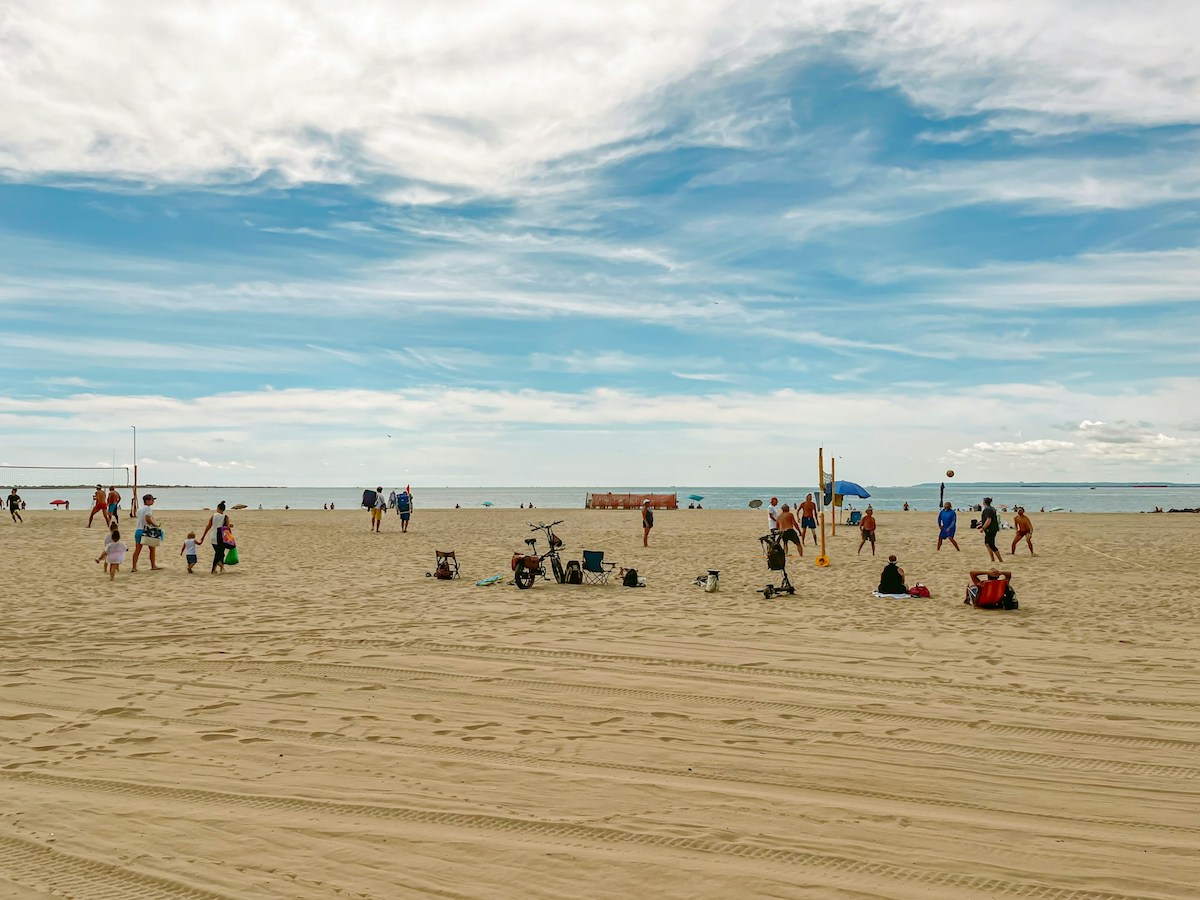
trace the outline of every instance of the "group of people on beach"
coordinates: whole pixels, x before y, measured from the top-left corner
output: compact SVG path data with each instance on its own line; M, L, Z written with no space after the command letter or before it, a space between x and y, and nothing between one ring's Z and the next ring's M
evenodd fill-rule
M180 549L180 555L185 557L188 574L192 573L198 561L198 545L211 535L210 542L213 550L212 573L224 573L227 562L231 565L236 558L231 552L236 553L231 521L226 511L226 501L221 501L210 516L201 536L197 539L195 531L189 532ZM156 497L151 494L144 494L137 516L131 572L138 572L138 562L144 547L148 552L151 570L158 570L165 567L158 565L157 550L166 536L154 517ZM104 543L104 549L96 559L96 563L104 562L104 572L114 581L129 549L122 538L116 513L105 517L109 530Z

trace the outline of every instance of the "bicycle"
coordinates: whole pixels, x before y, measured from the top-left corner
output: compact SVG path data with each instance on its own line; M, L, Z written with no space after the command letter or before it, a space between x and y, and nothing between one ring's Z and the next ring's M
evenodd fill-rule
M549 548L545 554L537 555L537 538L526 538L525 542L529 549L527 554L514 552L512 561L515 582L518 588L523 590L532 587L535 579L539 575L544 578L548 578L544 561L549 559L551 571L556 582L562 584L565 579L565 571L559 555L564 543L553 532L554 526L562 524L563 519L548 524L527 522L532 532L545 531Z

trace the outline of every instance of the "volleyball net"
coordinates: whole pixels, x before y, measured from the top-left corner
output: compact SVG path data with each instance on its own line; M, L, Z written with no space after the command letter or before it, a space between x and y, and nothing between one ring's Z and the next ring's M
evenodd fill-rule
M82 467L0 465L0 485L11 487L36 488L93 488L98 484L105 486L128 487L132 484L132 468L127 466L104 466Z

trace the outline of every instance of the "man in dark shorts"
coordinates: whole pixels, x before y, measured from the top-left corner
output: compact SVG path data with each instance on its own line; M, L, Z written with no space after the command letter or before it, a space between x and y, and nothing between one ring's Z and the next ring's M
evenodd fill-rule
M643 500L642 511L643 539L643 546L648 548L648 536L654 525L654 515L650 499Z
M814 545L818 546L816 517L817 513L816 505L813 499L813 495L809 493L800 505L801 518L800 523L800 530L801 546L802 548L810 528L812 532Z
M876 522L873 513L873 508L868 506L860 522L860 526L862 537L858 551L859 553L868 540L872 546L872 556L875 556L876 542L875 532L876 528Z
M803 557L803 547L798 530L795 516L790 509L789 505L784 503L777 518L780 544L784 549L786 555L788 550L787 546L790 541L798 547L799 555Z
M12 518L14 522L24 522L19 512L23 501L17 492L17 488L13 487L7 499L8 507Z
M939 535L936 548L939 551L944 540L948 540L953 545L957 552L961 550L955 539L957 517L950 501L946 501L938 515Z
M999 529L999 520L996 511L992 505L992 498L984 498L981 514L979 529L984 535L985 545L989 553L989 561L1002 562L1002 557L996 545L996 539Z

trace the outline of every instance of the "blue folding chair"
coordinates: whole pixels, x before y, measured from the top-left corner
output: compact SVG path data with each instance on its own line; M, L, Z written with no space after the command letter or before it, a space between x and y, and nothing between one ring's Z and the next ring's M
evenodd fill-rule
M847 523L852 526L859 525L862 517L862 512L855 510L850 513Z
M616 564L604 562L604 551L583 550L582 572L585 584L606 584L610 574L616 568Z

